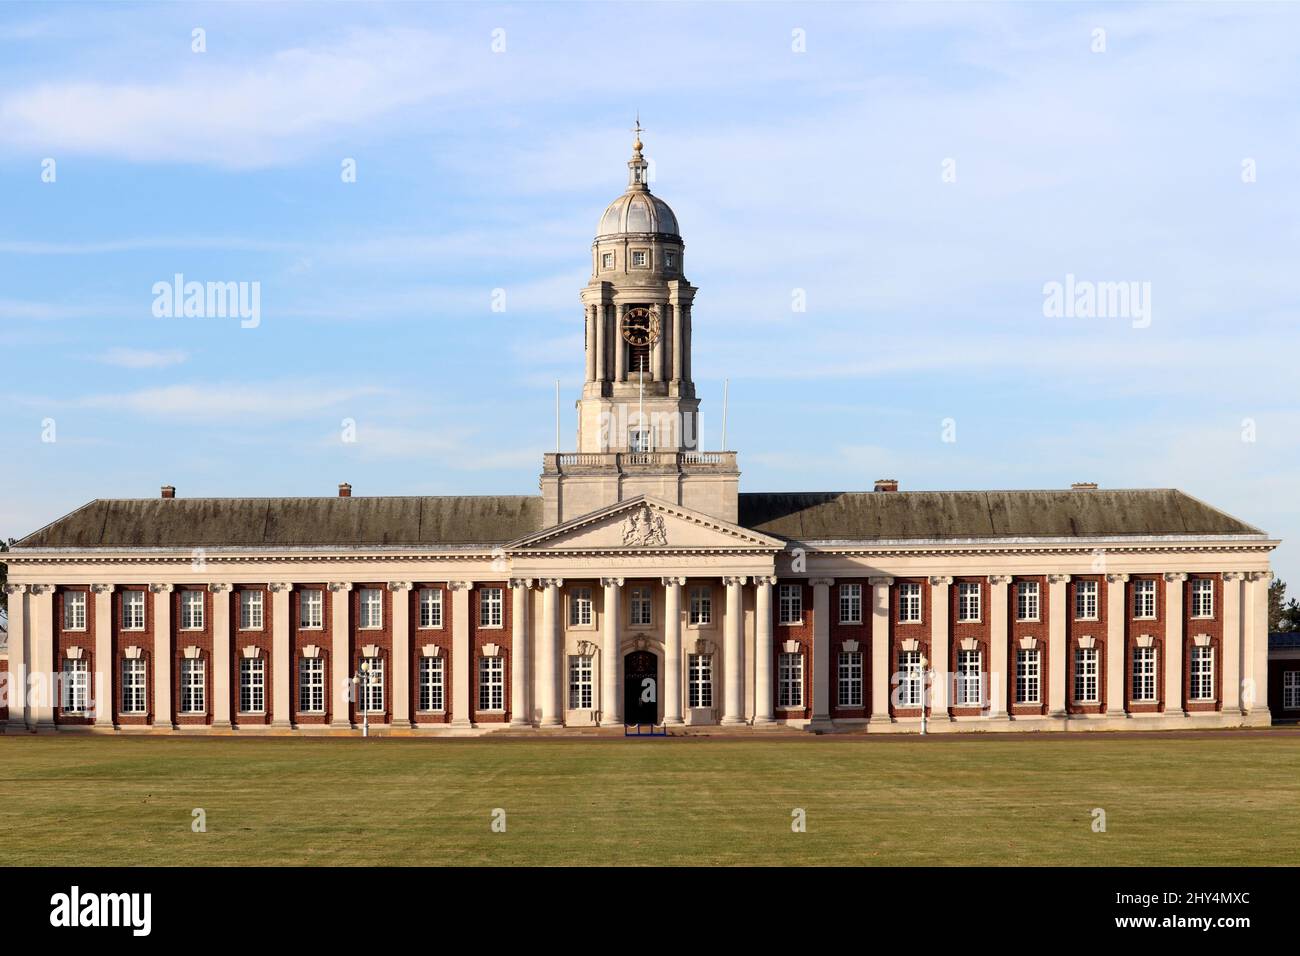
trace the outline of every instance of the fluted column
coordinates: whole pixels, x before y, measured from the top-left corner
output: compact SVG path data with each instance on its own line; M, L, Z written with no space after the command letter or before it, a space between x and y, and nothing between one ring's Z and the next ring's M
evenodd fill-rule
M1067 712L1066 699L1067 690L1066 685L1066 634L1068 609L1067 604L1067 585L1070 579L1069 574L1048 574L1049 607L1048 634L1048 688L1049 716L1065 717Z
M618 305L617 310L617 316L611 338L615 359L614 363L615 375L614 379L616 383L622 383L626 377L626 356L627 350L622 335L623 319L629 309L628 305Z
M664 724L669 725L683 725L682 652L681 596L686 577L664 577L660 580L664 588L664 694Z
M529 591L533 583L531 579L510 579L509 584L512 596L511 691L511 727L530 726L528 680L529 640Z
M591 382L596 380L596 360L598 344L596 335L597 315L598 306L584 306L585 318L585 337L584 341L585 349L586 381Z
M874 577L869 580L872 589L871 646L871 723L890 723L890 679L891 675L889 637L890 610L889 601L890 589L893 583L893 577Z
M928 579L931 587L930 603L931 619L931 641L930 668L934 672L930 690L930 714L933 719L947 720L951 685L952 684L949 648L949 589L954 579L950 576L933 576Z
M412 588L412 582L388 582L392 606L392 666L391 671L392 705L391 709L393 725L407 726L411 723L410 634L410 608L409 593Z
M774 656L773 635L772 590L777 581L776 576L761 576L754 579L756 587L755 610L755 714L754 725L771 724L775 722L774 710L775 700L772 673Z
M96 727L106 729L112 727L115 695L115 671L112 652L112 613L111 598L114 588L113 584L91 584L95 608L94 658L95 662L94 687L94 722Z
M601 669L601 698L600 703L601 723L605 725L621 723L622 701L619 693L620 623L621 588L624 582L623 578L608 577L600 580L603 590Z
M471 628L469 592L473 583L465 581L447 582L452 598L452 719L449 725L456 728L468 728L472 726L471 716L474 709L471 690L471 674L472 660L470 634Z
M1008 628L1008 585L1011 579L1009 575L989 575L989 615L991 658L989 677L989 718L1004 718L1007 713L1008 684L1014 679L1009 675L1008 658L1009 633Z
M563 725L563 709L562 690L558 677L559 656L563 648L563 633L561 628L559 588L564 584L562 578L541 579L539 585L543 590L543 619L539 643L537 691L540 713L539 727L554 727Z
M291 646L289 630L289 606L292 584L283 582L272 582L267 584L272 596L272 654L271 675L273 683L272 690L272 727L285 728L290 726L290 701L291 679L290 674Z
M1241 686L1243 637L1241 608L1242 572L1226 572L1221 575L1223 596L1221 612L1222 618L1222 680L1223 714L1234 715L1241 714Z
M1120 718L1126 714L1127 689L1125 685L1125 658L1126 584L1129 579L1129 574L1111 573L1106 575L1107 636L1106 641L1106 714Z
M672 337L671 336L672 362L671 377L673 381L678 382L683 378L682 317L682 309L679 301L675 300L670 305Z
M1183 597L1184 584L1188 576L1185 572L1166 572L1164 576L1165 664L1164 670L1165 686L1165 714L1178 714L1184 712L1183 646L1184 642Z
M332 646L330 666L332 686L331 699L331 728L346 729L351 727L349 702L351 698L350 620L349 595L353 587L352 582L336 582L328 584L331 595Z
M171 583L150 584L149 589L153 593L154 637L153 670L154 727L170 727L172 723L172 672L173 666L171 646L171 596L175 586Z
M724 639L724 676L725 680L724 711L721 723L725 725L744 724L743 709L742 635L743 614L742 589L746 579L738 576L722 579L726 589L726 611Z
M8 689L9 711L7 730L10 734L25 732L31 727L30 684L29 676L31 663L27 647L29 643L29 623L26 611L27 585L19 584L5 584L5 591L8 596L8 617L9 681Z
M812 657L813 693L812 722L814 726L830 725L830 613L829 588L835 583L833 578L819 578L810 580L813 590L813 650Z
M231 654L230 595L233 585L226 583L210 583L207 590L212 594L212 638L213 642L212 659L212 680L213 694L212 711L214 728L231 729Z

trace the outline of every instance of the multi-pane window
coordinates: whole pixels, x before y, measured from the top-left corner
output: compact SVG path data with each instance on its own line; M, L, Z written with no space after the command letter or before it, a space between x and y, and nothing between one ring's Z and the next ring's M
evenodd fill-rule
M1192 646L1190 664L1190 692L1189 699L1200 701L1214 700L1214 653L1213 646Z
M1098 650L1094 648L1081 648L1075 648L1074 698L1076 702L1085 703L1095 703L1098 699Z
M1300 709L1300 671L1284 671L1283 676L1283 709Z
M362 711L373 714L383 714L385 709L385 678L383 657L363 657L361 664Z
M300 627L304 629L319 629L323 627L323 616L324 598L323 591L319 589L307 589L299 592L300 612Z
M861 584L854 583L839 585L839 624L862 624L862 588Z
M1083 580L1075 582L1075 618L1083 620L1094 620L1098 618L1098 582Z
M241 658L239 670L239 709L241 713L265 713L265 661L260 658Z
M921 618L921 585L917 583L906 583L898 585L899 622L919 622Z
M688 706L694 708L708 708L713 707L712 656L707 654L689 654L688 659Z
M503 627L503 589L496 587L485 587L480 590L479 621L480 627L493 628Z
M571 590L569 597L569 627L585 627L593 624L593 606L592 589L588 587L576 587Z
M707 587L696 587L691 589L690 598L689 623L693 625L708 625L712 623L712 596L711 589Z
M63 629L68 630L84 630L86 626L86 591L68 591L63 593Z
M615 265L615 257L613 253L602 253L602 269L613 269Z
M240 592L240 629L251 630L261 630L263 626L263 593L259 591L244 590Z
M960 650L958 654L957 667L956 702L958 706L983 706L982 677L982 652L978 650Z
M569 659L569 709L591 709L593 705L593 678L592 657L580 655L571 655Z
M802 586L797 584L784 584L779 586L778 603L778 623L783 624L793 624L802 622Z
M1156 581L1148 579L1134 581L1134 604L1133 617L1138 618L1154 618L1156 614Z
M121 714L144 714L147 708L146 683L146 661L141 658L130 658L122 660Z
M89 672L88 661L81 659L65 659L62 668L62 709L65 714L84 714L89 705Z
M180 602L181 630L202 630L204 626L204 595L202 591L186 590L180 593Z
M1033 581L1021 581L1016 583L1017 605L1017 621L1039 621L1040 596L1039 582Z
M419 590L419 628L441 628L443 624L443 593L441 589L435 588L425 588Z
M632 259L632 265L635 267L646 267L648 260L647 252L643 250L635 250L631 253Z
M652 622L652 614L651 591L650 587L633 587L630 594L630 625L635 626L650 626Z
M1191 592L1191 613L1193 617L1204 618L1213 617L1214 613L1213 601L1214 597L1214 582L1209 579L1197 579L1192 581Z
M1037 649L1019 649L1017 653L1016 670L1016 695L1015 699L1017 704L1035 704L1040 702L1041 685L1040 654Z
M323 713L325 709L324 685L325 681L325 661L321 658L304 658L299 659L299 711L303 713Z
M778 705L782 707L798 708L803 706L803 655L798 652L790 653L784 652L779 655L778 678Z
M861 707L863 703L863 654L859 651L850 652L844 651L839 654L838 669L838 706L846 708Z
M377 588L364 588L359 591L359 627L363 629L379 629L383 627L383 592Z
M481 657L479 661L479 711L504 710L504 657Z
M913 707L921 705L923 675L920 651L900 651L897 699L899 707Z
M1132 696L1134 701L1147 702L1156 701L1156 670L1157 666L1156 649L1152 647L1136 647L1133 651L1132 677L1133 681Z
M981 599L980 584L973 582L959 582L958 587L958 621L965 622L975 622L980 620L981 612Z
M186 658L181 661L180 681L181 701L180 712L188 714L202 714L206 712L206 674L205 661L201 658Z
M439 712L445 710L443 657L420 657L419 684L420 691L419 710L426 712Z
M143 630L145 626L145 611L146 595L144 591L123 591L122 598L122 630Z

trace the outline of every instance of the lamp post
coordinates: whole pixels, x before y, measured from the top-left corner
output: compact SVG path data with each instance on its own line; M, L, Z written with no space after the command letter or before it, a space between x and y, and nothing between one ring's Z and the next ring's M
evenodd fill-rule
M360 675L354 677L352 681L360 687L360 707L363 717L363 737L368 737L368 692L370 664L368 660L363 659L360 665Z
M921 716L920 735L927 735L927 700L929 696L926 679L928 675L928 669L929 661L923 654L920 659L921 670L920 671L920 679L921 683L920 692Z

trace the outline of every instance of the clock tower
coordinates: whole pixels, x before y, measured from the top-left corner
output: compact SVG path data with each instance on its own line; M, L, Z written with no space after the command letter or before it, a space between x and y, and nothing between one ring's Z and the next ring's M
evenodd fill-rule
M652 494L735 521L737 478L734 453L700 451L699 413L691 362L694 288L684 276L684 245L675 215L666 202L651 193L638 122L625 191L601 215L591 250L593 275L583 289L585 380L578 408L577 453L548 455L542 479L548 519L565 520L636 494ZM585 484L602 491L573 500L577 470L587 471ZM556 476L555 488L548 490L548 477ZM567 499L560 486L571 489Z

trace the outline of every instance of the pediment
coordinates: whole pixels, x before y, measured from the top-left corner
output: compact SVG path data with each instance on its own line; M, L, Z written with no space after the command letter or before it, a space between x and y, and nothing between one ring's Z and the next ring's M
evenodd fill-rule
M711 550L746 550L769 551L782 550L786 545L783 541L651 496L637 496L516 540L506 547L506 551L535 553L541 551L575 552L610 551L641 553Z

